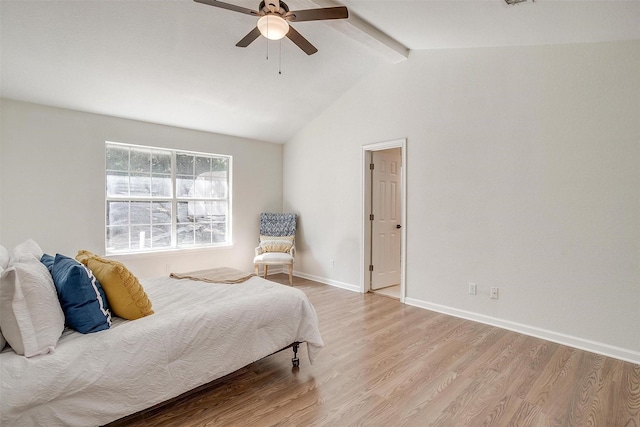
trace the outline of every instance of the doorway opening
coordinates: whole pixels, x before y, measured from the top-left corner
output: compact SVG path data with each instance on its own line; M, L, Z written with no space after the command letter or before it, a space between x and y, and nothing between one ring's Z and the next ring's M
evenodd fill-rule
M406 221L406 139L397 140L363 146L363 242L361 285L361 292L374 292L400 299L404 303L405 295Z

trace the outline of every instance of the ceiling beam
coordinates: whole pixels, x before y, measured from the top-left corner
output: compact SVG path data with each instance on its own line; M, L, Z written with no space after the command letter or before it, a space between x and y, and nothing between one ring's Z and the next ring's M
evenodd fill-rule
M323 21L328 25L341 32L352 39L365 45L378 53L392 63L398 63L408 59L410 49L377 28L357 15L353 10L349 9L349 19ZM342 5L333 0L304 0L297 3L308 5L308 8L329 7L339 6Z

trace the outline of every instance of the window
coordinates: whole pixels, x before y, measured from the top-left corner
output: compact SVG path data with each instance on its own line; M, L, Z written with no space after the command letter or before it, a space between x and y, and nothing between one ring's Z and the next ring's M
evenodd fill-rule
M219 155L172 150L106 142L106 250L107 254L224 245L231 243L230 214L231 209L230 198L231 184L230 179L231 157Z

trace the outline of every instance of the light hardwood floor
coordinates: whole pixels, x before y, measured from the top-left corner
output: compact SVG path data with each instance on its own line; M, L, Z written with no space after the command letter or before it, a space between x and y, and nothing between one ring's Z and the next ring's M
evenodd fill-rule
M301 347L301 368L293 371L290 360L293 354L288 350L259 361L165 405L116 422L113 426L445 426L581 426L640 427L640 366L505 330L401 304L397 300L373 294L358 294L294 277L293 285L307 294L317 310L325 346L313 366L308 363L305 345ZM276 275L269 279L287 284L287 275Z

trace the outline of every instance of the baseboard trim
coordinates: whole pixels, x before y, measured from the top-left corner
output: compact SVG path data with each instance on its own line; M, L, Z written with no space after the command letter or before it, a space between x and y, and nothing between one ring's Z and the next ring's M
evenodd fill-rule
M640 352L585 339L519 323L480 314L451 307L428 302L413 298L405 297L405 304L485 324L520 333L582 350L591 352L636 364L640 364ZM299 277L354 292L360 293L359 286L322 277L294 271L294 276Z
M293 273L294 276L303 278L308 280L312 280L321 283L339 288L355 292L360 292L359 286L347 283L325 278L304 273L295 271Z
M404 303L417 307L493 326L509 330L564 345L618 359L636 364L640 364L640 352L635 351L560 333L527 325L509 321L459 309L406 297Z

